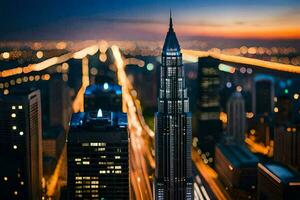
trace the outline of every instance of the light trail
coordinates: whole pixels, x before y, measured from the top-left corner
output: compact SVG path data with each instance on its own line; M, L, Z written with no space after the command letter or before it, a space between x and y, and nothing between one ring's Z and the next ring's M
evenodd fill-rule
M47 191L46 193L48 197L50 197L54 196L55 193L59 183L59 178L62 172L62 170L63 164L64 166L67 161L66 158L66 143L63 148L62 152L59 159L54 171L54 172L50 178L46 181Z
M221 61L232 62L256 66L259 68L263 68L278 71L291 73L296 74L300 74L300 67L298 66L291 65L278 63L275 62L265 61L257 59L238 56L227 55L219 53L205 51L187 50L182 50L183 56L183 60L184 60L192 62L198 62L198 58L201 57L208 57L210 56L216 59L220 59Z
M28 66L22 67L16 67L11 69L0 71L0 79L1 77L3 78L12 76L24 73L25 74L35 71L41 71L55 65L61 64L73 58L76 59L81 59L89 55L94 55L99 49L98 45L93 45L77 52L72 53L68 53L58 57L53 57L36 64L29 64Z
M250 138L248 136L245 140L245 142L251 151L255 153L260 153L264 155L266 155L270 157L272 156L272 148L269 146L265 146L256 142Z
M154 167L154 159L150 151L151 144L152 143L148 142L152 140L151 135L155 135L153 133L145 123L142 114L140 107L137 103L138 102L132 94L131 92L133 88L125 72L125 65L119 49L116 45L111 47L115 60L115 64L117 69L117 73L118 81L122 88L123 107L128 116L128 126L130 134L130 170L131 186L134 195L134 199L140 200L152 200L152 192L149 177L152 173L148 175L149 168L147 163L150 163L150 167Z

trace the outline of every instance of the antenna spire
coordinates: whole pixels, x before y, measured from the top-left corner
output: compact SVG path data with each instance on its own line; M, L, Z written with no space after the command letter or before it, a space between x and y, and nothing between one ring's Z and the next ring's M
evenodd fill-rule
M172 15L172 12L170 8L170 18L169 29L173 29Z

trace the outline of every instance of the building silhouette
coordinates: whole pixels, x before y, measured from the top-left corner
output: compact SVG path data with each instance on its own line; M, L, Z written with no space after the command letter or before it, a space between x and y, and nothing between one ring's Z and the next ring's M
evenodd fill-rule
M198 63L198 77L199 87L197 107L197 113L195 122L196 126L196 131L195 135L199 138L199 146L203 152L208 152L212 155L214 154L214 150L217 143L221 138L222 128L222 123L220 120L220 97L219 93L220 87L220 76L218 68L219 60L215 59L211 57L205 58L199 58Z
M182 56L179 44L173 28L172 17L170 16L169 30L164 43L162 54L162 63L160 71L160 85L158 103L158 111L155 116L155 127L156 135L155 152L156 158L154 199L159 200L170 200L177 199L183 200L187 199L189 200L193 199L193 181L191 165L191 139L192 135L191 124L191 114L189 111L189 99L187 96L187 89L185 84L184 69L182 62Z
M263 75L257 75L254 80L253 95L253 110L254 114L259 116L264 115L269 115L273 112L274 102L274 81L271 77Z
M128 147L129 139L127 129L127 116L123 113L102 111L100 108L98 111L89 112L75 113L72 116L67 142L68 176L68 199L72 200L79 199L129 199L129 166Z
M231 143L236 142L234 143L240 144L244 144L245 136L245 122L246 118L245 109L245 102L241 93L239 92L234 92L228 101L227 106L228 121L227 128L227 135L226 140Z
M33 200L42 199L42 179L43 175L42 162L42 134L40 93L38 90L32 91L26 91L25 90L12 92L9 96L0 97L0 161L1 168L0 173L0 199L12 199Z

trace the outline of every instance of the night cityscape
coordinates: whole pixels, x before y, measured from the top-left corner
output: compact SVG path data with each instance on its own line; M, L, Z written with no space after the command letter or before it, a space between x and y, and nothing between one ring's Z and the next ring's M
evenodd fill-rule
M239 1L235 0L189 1L141 1L101 0L79 1L13 1L2 0L0 9L0 200L202 200L300 200L300 2L296 0Z

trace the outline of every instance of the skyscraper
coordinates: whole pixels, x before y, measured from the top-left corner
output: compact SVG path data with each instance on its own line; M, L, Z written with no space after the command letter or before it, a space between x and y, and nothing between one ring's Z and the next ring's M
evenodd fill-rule
M160 85L158 103L158 111L155 116L155 129L156 135L155 152L156 158L155 181L155 185L154 196L155 200L172 200L176 199L181 200L189 200L193 199L193 195L191 163L191 139L192 135L191 124L191 114L189 111L189 99L187 96L187 90L185 84L184 70L182 62L182 56L179 44L174 31L172 21L172 17L170 16L169 30L166 37L162 53L162 62L160 74Z
M1 169L0 172L0 199L11 199L34 200L41 199L42 195L42 138L41 133L42 129L41 124L41 112L40 91L20 91L0 98L0 162Z
M128 150L128 145L129 139L127 129L127 117L125 113L106 112L99 109L98 112L85 112L73 114L71 121L67 144L68 166L68 199L72 200L79 199L87 199L91 200L106 199L129 199L129 173Z
M197 131L195 135L199 138L199 145L202 151L208 152L213 155L216 143L218 142L221 136L222 130L222 123L220 119L220 96L219 92L220 88L220 76L218 68L220 61L211 57L205 58L199 58L198 63L198 79L199 85L198 102L198 106L197 119L195 120L196 130Z
M234 93L233 93L229 100L227 104L228 121L227 130L227 138L230 142L234 142L238 144L243 144L245 139L245 122L246 118L245 111L245 102L240 92L236 92Z

